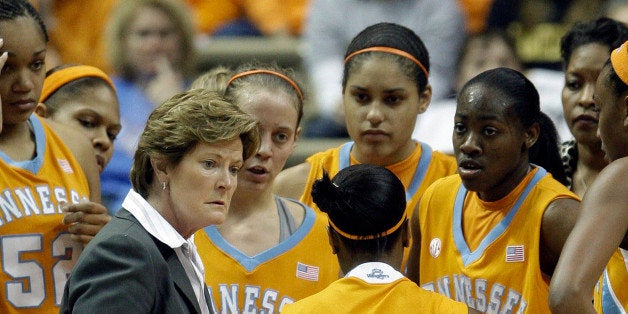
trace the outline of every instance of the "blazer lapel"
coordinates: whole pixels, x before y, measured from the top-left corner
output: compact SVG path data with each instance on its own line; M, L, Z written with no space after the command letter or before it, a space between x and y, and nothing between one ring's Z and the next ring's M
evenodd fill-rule
M189 279L174 250L171 250L173 253L166 257L169 269L174 282L178 289L182 292L188 303L193 305L197 313L201 313L195 294L189 281Z

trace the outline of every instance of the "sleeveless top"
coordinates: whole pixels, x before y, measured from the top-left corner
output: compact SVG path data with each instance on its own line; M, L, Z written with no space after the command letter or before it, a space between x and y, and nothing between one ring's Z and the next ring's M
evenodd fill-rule
M478 246L472 249L464 235L462 222L464 211L471 197L475 197L476 192L466 190L459 175L453 175L435 182L424 194L419 206L421 238L421 251L419 265L408 265L408 267L419 267L421 287L438 292L483 312L549 313L548 297L549 293L549 278L542 273L540 262L540 237L543 214L551 202L560 198L580 199L540 167L538 167L527 175L533 177L529 180L522 180L519 185L526 184L522 189L515 188L505 198L512 199L512 207L503 209L505 215L493 228L482 234Z
M82 244L71 239L66 226L62 224L63 214L60 209L60 202L77 203L82 199L90 196L89 186L82 168L69 149L45 122L33 114L28 120L34 131L36 155L33 159L24 161L15 161L0 151L0 250L0 299L0 313L58 313L63 291L67 278L83 248Z

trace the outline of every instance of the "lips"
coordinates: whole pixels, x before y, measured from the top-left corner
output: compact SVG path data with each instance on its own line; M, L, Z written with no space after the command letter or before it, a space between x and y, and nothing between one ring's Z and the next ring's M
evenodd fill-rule
M597 126L598 120L595 116L585 114L577 116L577 117L573 120L575 125L577 123L592 124L596 124Z
M36 100L30 99L24 99L22 100L18 100L13 102L9 102L9 105L16 107L17 107L21 110L28 111L33 109L37 104Z
M105 167L105 158L99 155L96 155L96 160L99 167L99 172L102 172Z
M373 129L362 132L362 136L366 139L375 140L384 140L388 137L387 133L381 130L376 129Z
M476 161L472 159L464 159L459 162L458 171L459 175L464 179L470 179L475 177L479 175L483 168L481 164Z
M258 175L262 175L267 173L268 172L267 169L261 166L253 166L255 167L251 167L247 168L248 171L254 174Z

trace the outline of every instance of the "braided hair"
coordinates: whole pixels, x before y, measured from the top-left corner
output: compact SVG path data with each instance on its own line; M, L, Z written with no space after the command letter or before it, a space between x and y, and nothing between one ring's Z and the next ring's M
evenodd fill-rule
M0 21L13 20L20 17L30 17L34 19L40 27L46 43L49 39L49 37L45 25L41 16L29 2L25 0L0 0Z

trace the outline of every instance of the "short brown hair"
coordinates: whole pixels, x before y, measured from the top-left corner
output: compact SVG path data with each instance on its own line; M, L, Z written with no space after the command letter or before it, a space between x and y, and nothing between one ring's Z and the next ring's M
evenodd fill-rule
M158 155L165 158L169 163L176 165L199 143L213 143L219 141L241 138L243 146L243 159L247 159L256 152L260 144L260 138L257 121L242 111L235 105L227 101L217 93L201 89L195 89L175 95L163 103L152 112L140 137L137 150L135 154L130 176L134 190L146 198L149 193L149 187L153 180L154 172L150 160L151 156Z

